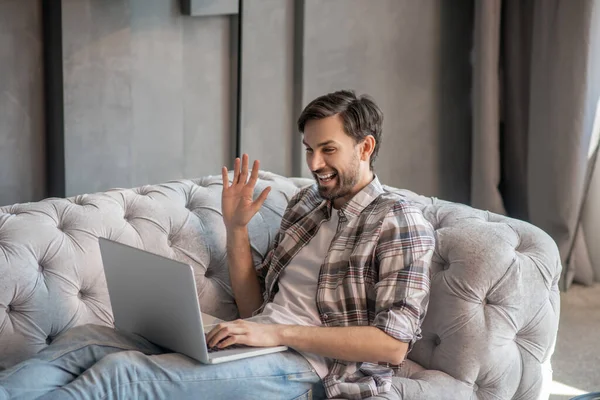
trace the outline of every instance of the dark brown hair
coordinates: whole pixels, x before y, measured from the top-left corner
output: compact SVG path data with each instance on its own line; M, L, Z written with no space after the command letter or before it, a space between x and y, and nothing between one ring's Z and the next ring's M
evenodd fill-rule
M356 143L362 142L368 135L372 135L376 141L374 149L370 159L370 168L372 169L380 147L382 136L383 113L370 96L364 95L357 97L353 91L347 90L341 90L321 96L310 102L303 110L298 120L297 125L300 132L304 133L304 129L307 122L313 120L318 120L339 114L342 120L345 133L354 138Z

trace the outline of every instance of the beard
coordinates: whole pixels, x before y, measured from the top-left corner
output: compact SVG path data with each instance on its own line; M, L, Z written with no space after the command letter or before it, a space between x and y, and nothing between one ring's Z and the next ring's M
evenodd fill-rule
M333 173L337 175L333 178L337 181L333 187L322 185L317 175L321 173L318 171L313 174L318 186L318 191L322 198L332 201L338 198L344 197L350 194L358 182L359 181L360 167L360 163L358 155L355 153L351 163L346 173L340 174L338 170L333 169Z

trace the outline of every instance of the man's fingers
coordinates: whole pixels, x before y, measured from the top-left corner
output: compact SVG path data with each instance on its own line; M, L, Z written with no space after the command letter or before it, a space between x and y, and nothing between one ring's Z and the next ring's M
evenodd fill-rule
M259 160L254 160L252 171L250 179L248 183L252 185L255 185L258 179L258 175L260 164Z
M225 324L218 324L207 336L206 340L208 347L213 347L223 340L230 336L239 334L243 334L245 331L244 327L230 323Z
M243 154L242 159L242 163L241 174L239 179L239 183L244 184L246 183L248 175L248 160L249 158L247 154Z
M230 336L228 337L219 343L218 343L217 347L221 348L225 348L236 343L237 343L239 336Z
M215 325L211 331L206 335L206 342L208 343L212 342L215 337L224 330L228 328L229 323L220 323L216 325Z
M206 333L206 343L209 344L211 343L213 337L219 332L221 328L220 325L218 325L212 328L210 332Z
M271 190L271 187L267 187L259 196L253 203L254 213L258 212L267 198Z
M215 347L220 341L224 339L231 334L229 332L226 328L222 328L224 329L220 329L211 337L207 337L207 343L208 347ZM216 331L219 328L215 328Z
M238 158L236 158L234 164L234 171L233 184L235 184L238 182L240 174L240 159Z
M224 166L222 169L223 188L223 189L227 189L229 187L229 183L228 172L227 168Z

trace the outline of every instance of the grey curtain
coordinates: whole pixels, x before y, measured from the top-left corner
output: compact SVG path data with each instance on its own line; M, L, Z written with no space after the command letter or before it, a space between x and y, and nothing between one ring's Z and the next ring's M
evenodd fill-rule
M471 201L473 206L529 221L547 232L557 242L563 263L565 288L574 280L588 284L600 279L600 229L600 173L594 173L594 158L597 141L594 125L600 96L600 0L476 0L473 58L473 119Z

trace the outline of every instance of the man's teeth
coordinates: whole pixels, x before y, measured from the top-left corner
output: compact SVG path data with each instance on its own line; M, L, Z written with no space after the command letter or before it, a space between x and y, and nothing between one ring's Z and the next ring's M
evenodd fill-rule
M324 175L318 175L319 179L326 180L327 180L333 177L334 175L335 177L335 173L330 173L332 174Z

